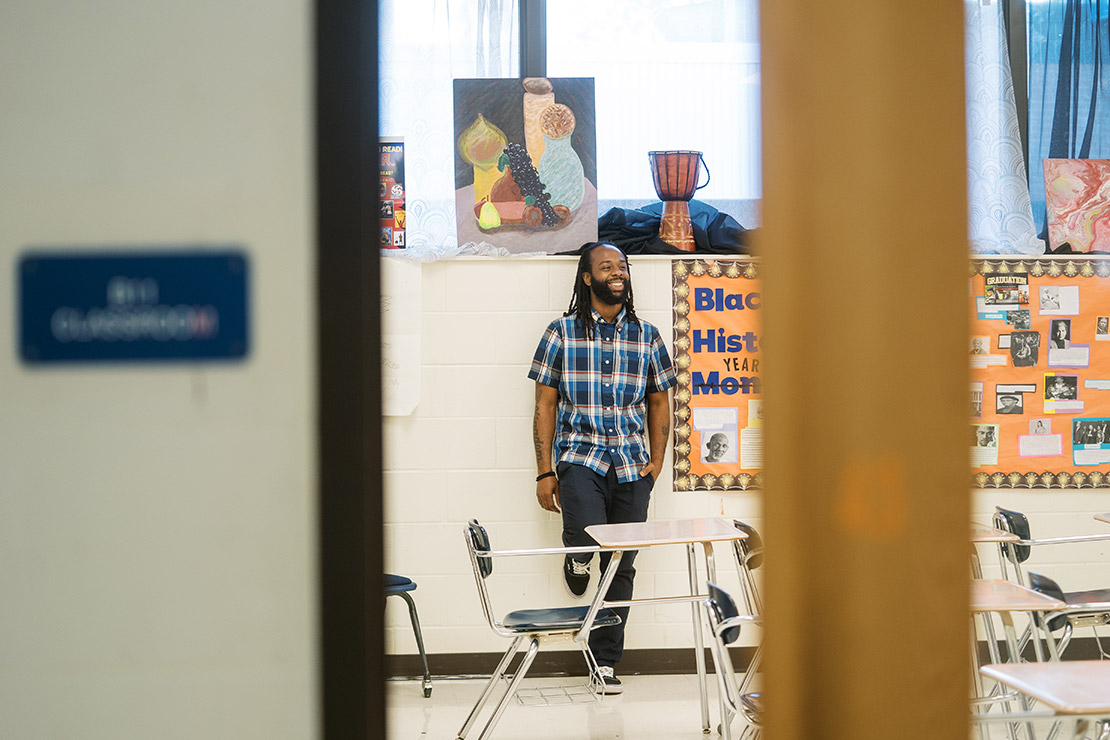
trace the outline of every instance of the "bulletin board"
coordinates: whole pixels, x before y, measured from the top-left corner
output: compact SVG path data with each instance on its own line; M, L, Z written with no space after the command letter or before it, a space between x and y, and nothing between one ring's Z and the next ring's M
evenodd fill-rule
M678 378L674 443L674 485L677 490L738 491L762 488L763 419L760 340L762 299L757 264L750 260L677 260L672 263L672 282L674 298L674 360Z
M1091 257L1024 260L972 259L970 274L971 333L969 338L971 425L970 436L973 485L982 488L1094 488L1108 485L1110 474L1110 260Z

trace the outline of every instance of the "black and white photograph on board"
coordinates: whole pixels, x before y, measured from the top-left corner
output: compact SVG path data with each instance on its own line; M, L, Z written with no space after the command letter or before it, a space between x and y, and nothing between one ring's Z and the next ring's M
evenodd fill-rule
M1001 414L1023 414L1023 395L1015 393L998 393L996 400L996 413Z
M1006 312L1006 322L1012 326L1014 330L1024 331L1031 328L1030 309L1019 309Z
M733 432L718 431L707 435L703 434L701 439L705 440L702 452L702 462L709 463L721 463L736 462L736 446Z
M1051 376L1046 376L1045 385L1045 400L1076 400L1078 397L1078 376L1072 375L1055 375Z
M1037 364L1039 356L1040 336L1039 332L1014 332L1010 333L1010 351L1013 367L1031 367Z
M998 425L988 424L976 424L971 425L972 439L972 447L988 448L997 447L998 443Z
M1051 347L1055 349L1068 349L1071 345L1071 319L1053 319L1050 323L1050 337Z
M1104 445L1110 443L1110 419L1100 418L1098 419L1077 419L1073 421L1073 436L1072 441L1073 445Z
M1040 418L1038 419L1031 419L1029 422L1029 435L1047 435L1051 433L1051 419Z

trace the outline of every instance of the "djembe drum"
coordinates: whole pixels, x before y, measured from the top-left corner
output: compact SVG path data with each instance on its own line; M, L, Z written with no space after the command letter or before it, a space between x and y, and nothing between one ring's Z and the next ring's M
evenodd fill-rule
M702 153L698 151L649 151L649 156L655 188L658 196L664 203L659 235L662 240L684 251L696 251L688 205L695 191L708 184L710 180L710 173L702 158ZM698 185L699 165L705 168L707 178L704 184Z

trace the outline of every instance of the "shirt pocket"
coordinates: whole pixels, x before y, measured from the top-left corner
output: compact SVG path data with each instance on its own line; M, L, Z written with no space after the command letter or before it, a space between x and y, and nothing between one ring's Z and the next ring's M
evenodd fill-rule
M620 382L620 402L622 406L628 406L636 403L643 399L645 394L647 371L649 364L649 357L645 347L639 347L623 355Z

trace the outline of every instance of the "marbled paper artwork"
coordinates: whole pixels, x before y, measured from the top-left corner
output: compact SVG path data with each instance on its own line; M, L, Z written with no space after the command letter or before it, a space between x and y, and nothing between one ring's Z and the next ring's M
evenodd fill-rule
M1067 243L1076 252L1110 251L1110 159L1044 159L1044 165L1049 243L1053 250Z

